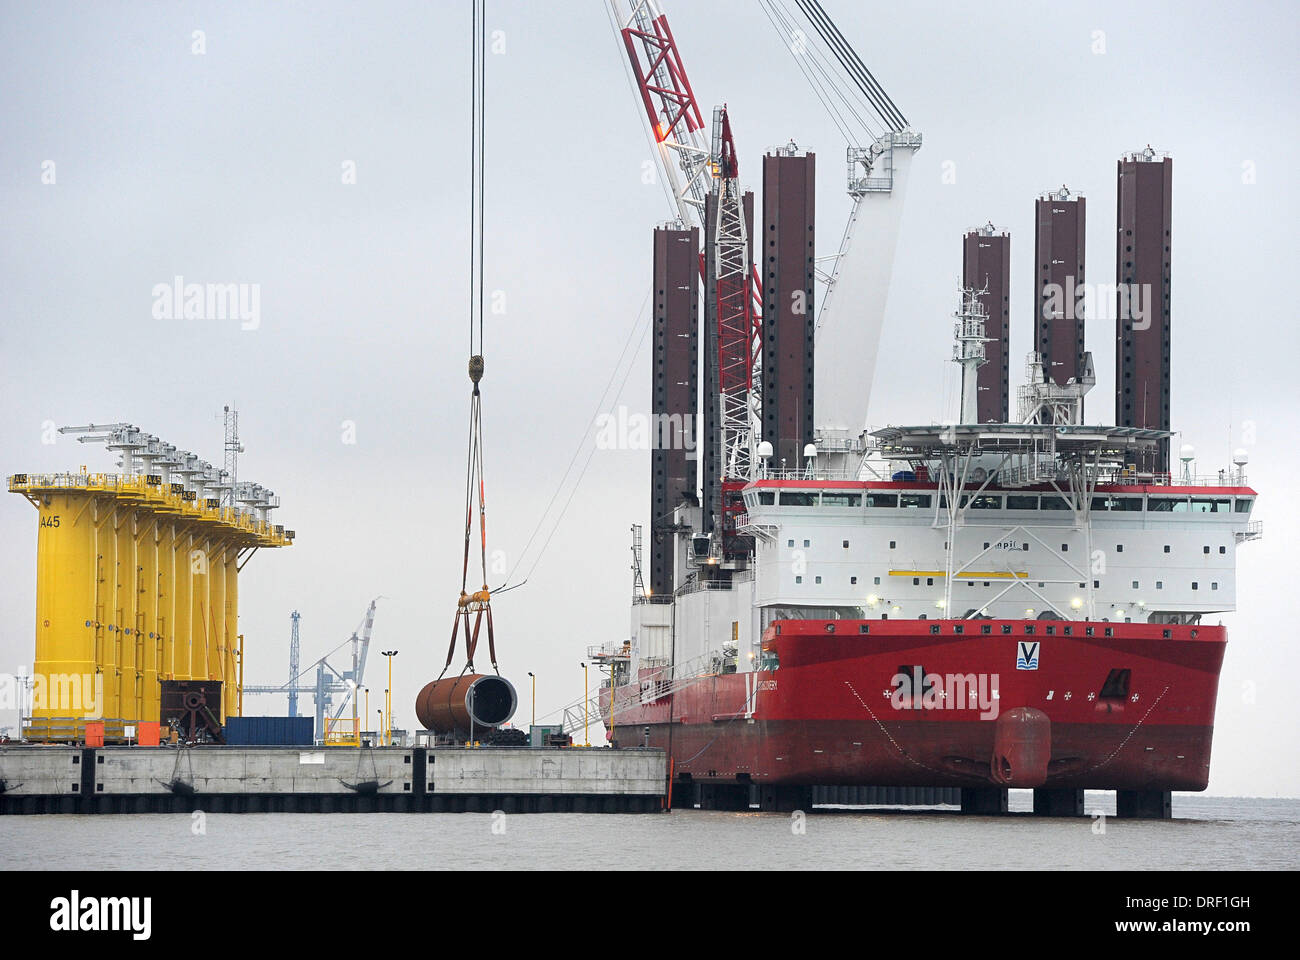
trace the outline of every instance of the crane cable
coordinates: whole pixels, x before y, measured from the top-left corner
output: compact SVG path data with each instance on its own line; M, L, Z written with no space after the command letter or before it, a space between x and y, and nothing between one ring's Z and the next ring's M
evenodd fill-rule
M851 97L822 62L823 56L815 45L807 42L807 37L796 27L792 14L777 5L777 0L760 0L760 5L774 29L789 52L814 93L849 146L860 146L859 139L851 130L850 121L834 101L838 98L870 139L875 140L879 136L858 112Z
M471 49L471 80L472 98L470 145L471 164L469 357L468 372L473 386L470 407L466 481L466 504L461 591L457 605L446 662L438 680L445 675L453 660L459 632L463 623L466 649L466 665L460 675L473 672L473 660L483 623L486 618L489 654L493 670L499 675L486 566L486 513L480 384L484 371L483 345L485 228L484 223L485 179L485 122L486 0L472 0ZM482 587L471 594L467 589L476 492L478 509ZM475 320L478 328L477 345L475 338Z
M851 79L876 108L882 119L897 133L907 128L907 121L824 10L818 0L794 0L816 31L829 48Z

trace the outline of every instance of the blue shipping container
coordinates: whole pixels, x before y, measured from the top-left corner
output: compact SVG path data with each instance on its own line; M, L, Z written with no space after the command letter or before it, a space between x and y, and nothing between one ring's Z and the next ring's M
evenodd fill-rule
M312 717L293 717L273 716L269 717L229 717L224 728L227 745L261 746L278 745L293 746L312 745L314 738L314 721Z

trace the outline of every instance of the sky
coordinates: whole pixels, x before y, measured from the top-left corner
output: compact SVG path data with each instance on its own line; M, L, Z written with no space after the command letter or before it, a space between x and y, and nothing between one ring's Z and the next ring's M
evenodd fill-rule
M0 471L112 470L106 451L50 436L50 425L126 421L219 463L225 403L240 411L241 479L258 480L282 497L276 520L298 531L294 547L255 555L239 584L249 683L285 677L291 610L301 611L304 664L346 640L378 596L374 650L397 648L393 696L399 725L412 726L414 694L441 669L458 593L468 384L469 3L1 3L0 27ZM928 2L883 4L826 0L824 5L925 141L913 165L871 408L872 424L936 422L955 415L957 371L948 356L963 233L988 221L1011 233L1012 389L1031 341L1033 198L1064 183L1088 198L1087 268L1093 281L1114 279L1115 160L1148 144L1173 156L1173 424L1210 474L1245 447L1265 537L1239 552L1239 612L1223 616L1230 640L1222 674L1209 793L1242 796L1300 796L1297 646L1289 639L1300 608L1289 574L1300 531L1289 496L1299 464L1291 253L1299 207L1295 177L1298 14L1293 4ZM649 521L648 453L597 449L593 418L600 411L649 409L649 342L644 336L653 226L673 213L655 179L644 119L602 2L489 2L486 285L493 298L485 329L484 430L492 564L529 582L494 601L501 669L520 688L520 720L531 710L527 672L536 672L538 718L582 696L586 647L627 636L631 524ZM695 91L705 106L729 104L744 182L759 190L762 151L792 139L818 154L818 253L833 253L848 213L842 138L806 84L781 37L753 0L663 1ZM31 665L34 631L36 514L19 495L0 496L0 672ZM180 276L187 282L255 284L257 321L159 317L153 289ZM1112 417L1113 328L1098 319L1086 330L1099 374L1089 413ZM385 682L377 655L368 674L373 700ZM281 713L284 700L268 698L245 712Z

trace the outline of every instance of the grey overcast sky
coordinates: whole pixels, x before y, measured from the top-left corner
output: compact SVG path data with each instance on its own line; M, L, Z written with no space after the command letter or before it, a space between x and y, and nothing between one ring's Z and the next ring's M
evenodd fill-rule
M113 469L103 448L42 442L43 425L126 420L219 463L222 404L238 406L245 449L239 474L274 488L297 545L256 555L240 580L250 682L283 679L291 609L301 610L305 663L347 638L377 595L376 647L399 649L394 685L399 724L413 724L413 695L441 666L458 591L466 411L469 2L273 3L0 3L0 471ZM1291 2L825 2L830 13L925 139L909 187L872 410L873 423L934 422L955 414L949 337L963 232L989 220L1012 233L1012 383L1030 344L1033 197L1063 183L1087 196L1089 279L1113 280L1116 158L1148 144L1173 155L1173 425L1198 449L1200 472L1216 472L1234 447L1248 447L1265 538L1241 549L1239 599L1221 682L1210 792L1221 795L1300 796L1300 647L1295 642L1297 411L1295 294L1298 8ZM647 410L650 361L637 316L650 286L650 227L670 214L662 189L641 179L650 148L602 2L490 2L487 26L501 35L489 71L487 288L503 292L504 313L488 315L484 390L491 542L513 566L580 443L579 468L595 446L588 422L630 335L636 355L617 403ZM538 715L580 697L585 647L628 633L629 525L648 520L648 453L598 450L527 586L496 601L500 659L528 711L527 671L538 674ZM663 0L699 98L731 106L744 180L758 188L761 151L791 138L818 153L818 252L833 252L847 215L842 141L754 0ZM0 496L0 672L32 663L37 516L20 496ZM180 274L189 282L259 284L261 323L154 319L152 289ZM1094 419L1112 419L1113 329L1099 320L1087 329L1099 376L1089 409ZM372 695L384 688L379 657L371 660ZM281 712L283 699L266 699L246 712Z

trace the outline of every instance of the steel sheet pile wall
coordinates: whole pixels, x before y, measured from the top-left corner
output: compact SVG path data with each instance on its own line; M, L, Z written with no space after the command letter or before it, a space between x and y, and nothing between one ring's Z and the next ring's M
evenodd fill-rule
M667 762L663 750L456 748L322 748L209 746L184 749L117 747L86 749L63 747L0 746L0 814L177 812L201 809L207 812L441 812L512 810L523 812L655 812L661 809L666 787Z

